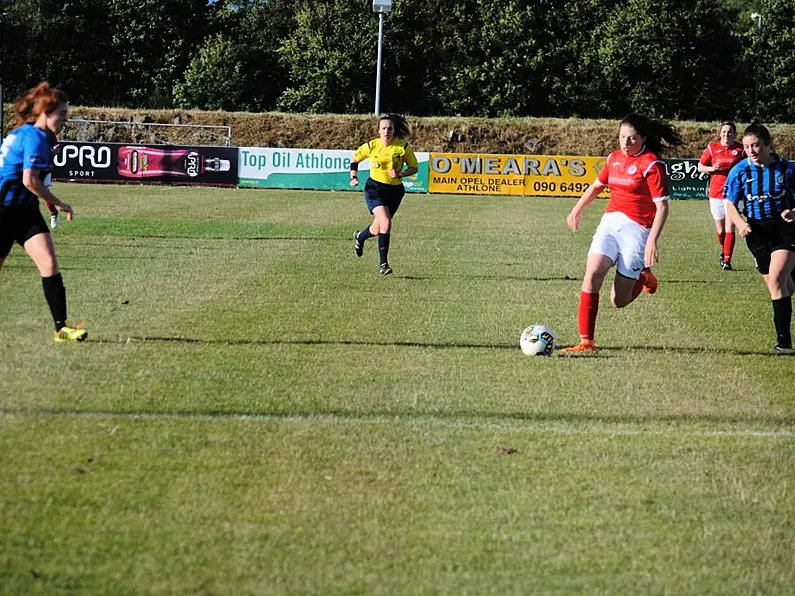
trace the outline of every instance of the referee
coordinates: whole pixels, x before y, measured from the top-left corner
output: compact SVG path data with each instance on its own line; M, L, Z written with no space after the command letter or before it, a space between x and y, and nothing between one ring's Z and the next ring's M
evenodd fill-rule
M795 268L795 183L795 164L779 156L771 150L771 136L768 129L759 122L755 121L744 130L742 142L747 158L734 166L728 176L724 190L727 201L727 213L742 236L746 238L747 245L755 260L757 269L762 276L768 288L772 302L774 323L777 339L773 349L777 351L792 351L791 323L792 313L791 295L795 292L795 281L792 276Z
M393 273L388 260L392 220L401 203L405 193L403 179L418 172L418 163L412 148L406 138L409 134L409 128L404 117L400 115L384 115L379 118L378 127L379 137L360 146L354 154L350 162L350 187L358 186L358 164L366 159L370 159L370 174L364 188L365 202L369 212L373 217L373 222L367 227L354 233L354 253L360 258L363 253L364 241L373 236L377 236L379 252L380 274L387 275Z

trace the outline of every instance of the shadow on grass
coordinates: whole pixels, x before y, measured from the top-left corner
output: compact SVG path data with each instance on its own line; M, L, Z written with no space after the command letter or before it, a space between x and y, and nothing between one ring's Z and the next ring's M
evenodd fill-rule
M413 281L427 281L454 278L459 279L489 280L500 281L535 281L539 282L560 281L582 281L578 278L569 276L557 277L539 277L527 276L505 275L496 275L492 274L486 275L472 275L455 273L450 275L428 276L400 275L392 275L393 279L403 279Z
M102 237L109 239L124 238L135 240L138 239L144 240L148 239L167 240L215 240L222 241L226 240L243 241L302 241L337 240L337 238L320 236L307 237L287 236L246 236L242 237L234 236L190 236L168 235L151 235L141 234L131 235L125 234L113 235L109 234ZM87 241L82 237L74 243L83 246L118 246L138 248L152 248L147 246L132 242L122 243L97 242Z
M162 343L241 346L341 346L390 347L425 348L432 349L474 349L515 351L519 353L518 344L465 342L382 341L372 340L318 339L221 339L157 336L131 336L114 340L103 338L88 340L94 343L116 344L131 343ZM793 357L795 352L783 352L740 350L725 348L701 348L640 345L617 346L599 345L597 354L563 355L558 352L553 358L600 358L615 357L628 352L641 352L683 354L710 354L736 356ZM558 350L569 346L564 344L558 346Z
M576 434L588 431L582 426L590 424L638 426L637 434L666 434L652 426L656 424L699 424L744 425L748 427L744 429L701 431L705 434L750 434L781 433L795 437L795 416L750 416L738 414L689 413L673 414L594 414L575 412L495 412L471 410L437 410L419 411L379 410L357 411L341 409L329 409L308 411L296 410L144 409L118 410L67 408L11 408L0 408L0 415L93 416L156 418L164 417L225 419L244 418L283 421L304 421L317 422L328 421L420 423L424 421L434 421L461 427L516 423L561 424L572 428L558 430L563 434ZM678 428L671 432L689 433L688 429ZM760 430L759 426L764 426L767 430Z

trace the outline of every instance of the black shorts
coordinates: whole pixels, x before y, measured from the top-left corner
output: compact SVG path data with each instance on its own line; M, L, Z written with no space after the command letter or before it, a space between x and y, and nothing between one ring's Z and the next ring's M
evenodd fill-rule
M20 205L15 205L0 207L0 259L7 257L15 241L22 247L27 240L40 233L50 233L40 211L38 202L31 202Z
M393 217L398 209L405 194L405 189L403 184L396 185L384 184L368 178L364 190L365 200L368 210L372 214L375 207L382 206L386 207L390 216Z
M786 250L795 253L795 223L790 223L780 218L768 221L757 221L753 220L748 222L752 229L751 233L746 238L746 243L755 260L758 273L765 275L769 273L770 260L772 252L779 250Z

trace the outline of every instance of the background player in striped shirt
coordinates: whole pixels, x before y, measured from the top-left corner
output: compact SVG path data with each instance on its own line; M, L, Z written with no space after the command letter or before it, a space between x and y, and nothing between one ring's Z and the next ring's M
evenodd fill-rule
M356 255L362 257L364 242L373 235L378 237L380 274L385 275L393 273L388 260L392 220L402 201L406 191L401 180L418 172L418 163L412 148L406 139L409 134L409 128L405 119L399 115L384 115L379 120L378 127L379 137L360 146L355 153L350 163L350 186L358 186L358 164L366 159L370 158L370 174L364 189L365 200L368 210L373 216L373 223L360 231L354 233L354 250Z
M664 141L673 146L681 144L682 140L675 128L663 121L650 119L644 115L633 113L625 117L620 124L618 137L620 149L610 154L597 178L583 194L568 216L567 224L574 232L578 229L582 212L606 187L610 187L611 195L602 219L594 235L586 263L586 269L581 288L578 312L579 344L561 351L566 354L597 352L594 341L600 291L608 270L616 264L616 272L611 293L611 303L618 308L627 306L644 290L651 295L657 291L658 281L649 268L658 261L658 242L669 213L669 198L665 165L659 157Z
M68 108L65 94L43 82L15 101L14 110L17 127L9 133L0 147L0 266L8 255L14 242L19 243L33 260L41 276L44 294L54 321L56 342L79 341L86 339L87 331L67 324L66 294L50 233L41 215L39 199L46 201L67 214L67 219L72 219L73 213L71 206L59 200L43 182L53 165L53 140L66 122Z
M736 126L734 122L724 120L719 127L719 141L709 143L700 157L698 171L710 174L708 192L711 213L715 223L716 233L720 249L720 264L724 270L732 270L731 260L735 244L735 237L734 228L730 219L726 218L724 197L723 192L727 176L732 167L744 157L743 146L736 141Z
M779 351L792 350L791 326L792 310L791 297L795 289L795 282L792 276L795 269L795 175L795 164L775 154L772 149L771 135L764 125L754 122L744 130L742 142L747 157L732 168L726 181L727 214L745 239L770 293L777 341L773 349Z

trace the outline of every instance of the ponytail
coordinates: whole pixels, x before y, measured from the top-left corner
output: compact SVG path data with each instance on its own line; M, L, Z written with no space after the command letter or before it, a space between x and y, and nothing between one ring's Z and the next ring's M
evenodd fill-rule
M661 154L663 149L669 147L675 147L681 145L683 141L677 129L668 123L662 120L654 120L642 114L636 113L630 113L621 121L621 125L626 124L633 127L637 133L646 138L645 144L648 149L657 154ZM666 141L667 145L663 145L662 141Z

